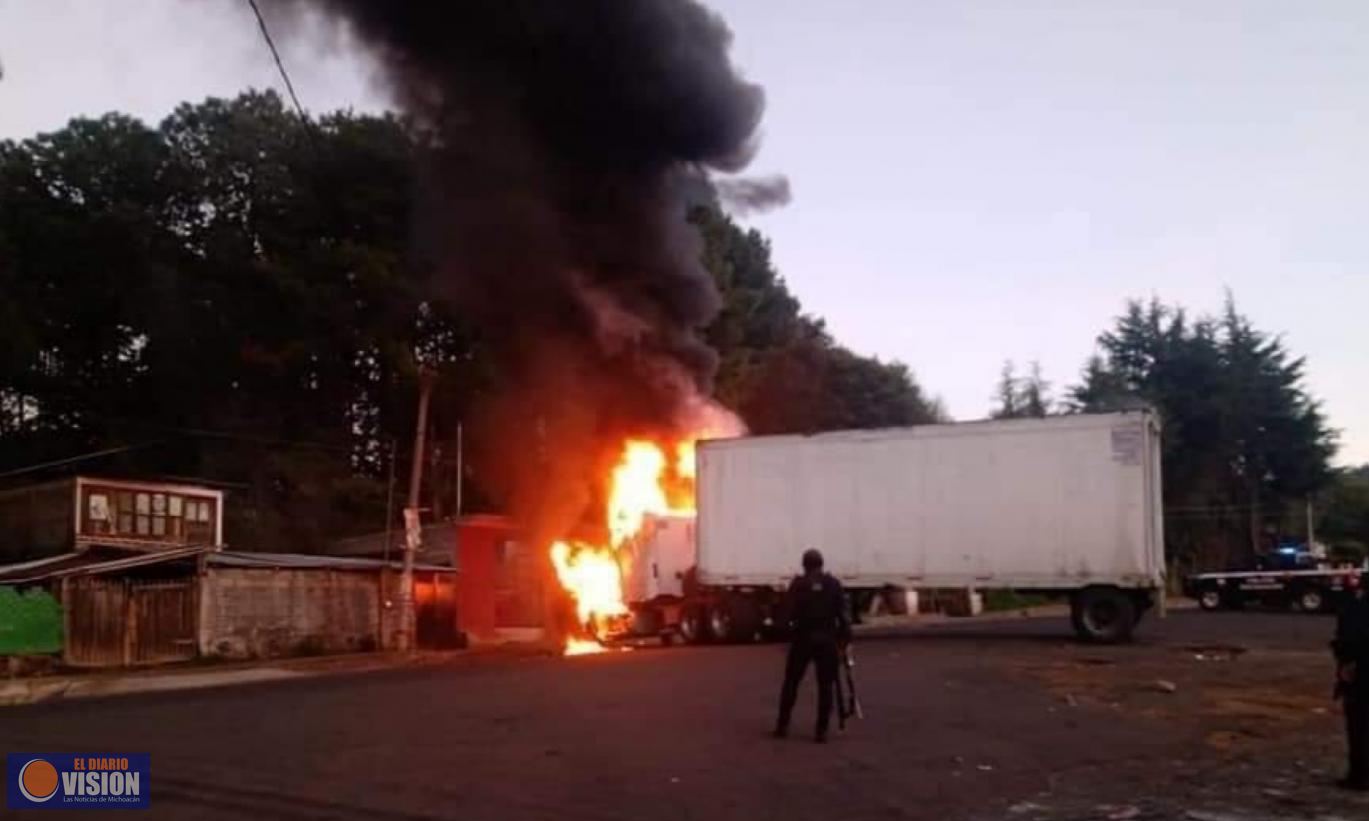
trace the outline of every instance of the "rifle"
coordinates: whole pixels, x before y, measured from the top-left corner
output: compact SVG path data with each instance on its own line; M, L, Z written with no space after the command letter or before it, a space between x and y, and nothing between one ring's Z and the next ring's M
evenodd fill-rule
M844 731L846 727L846 721L850 714L848 711L846 697L843 690L843 682L841 673L839 671L834 683L836 699L836 705L839 731ZM845 663L839 662L840 667Z
M844 675L848 701L845 707L846 715L853 715L858 718L864 719L863 709L858 697L853 673L854 661L849 646L842 648L841 657L841 666L843 673L838 676L838 694L841 695L840 681Z

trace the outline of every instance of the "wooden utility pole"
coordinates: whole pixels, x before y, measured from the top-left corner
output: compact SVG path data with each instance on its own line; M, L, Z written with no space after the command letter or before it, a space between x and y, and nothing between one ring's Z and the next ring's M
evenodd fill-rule
M429 479L431 495L430 514L430 520L434 522L441 522L443 514L443 509L441 501L443 486L441 465L442 453L442 446L440 441L435 440L430 447L430 472Z
M456 429L456 471L455 498L455 518L459 520L463 511L463 505L464 457L463 423L458 421Z
M1307 549L1314 552L1315 536L1314 513L1313 497L1309 494L1306 501L1306 527Z
M395 440L391 439L389 447L388 457L389 461L388 472L383 554L383 561L388 569L392 545L392 535L394 494L396 481L395 472L395 465L397 445Z
M416 551L421 542L420 499L428 409L435 373L427 367L419 367L420 389L408 499L408 503L404 511L405 541L400 587L400 604L401 628L398 650L407 651L414 649L416 623L414 603L414 587L413 568Z

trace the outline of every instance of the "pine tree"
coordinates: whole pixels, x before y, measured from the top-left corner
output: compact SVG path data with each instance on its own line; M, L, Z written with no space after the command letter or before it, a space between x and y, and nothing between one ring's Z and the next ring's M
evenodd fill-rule
M1319 406L1303 388L1304 360L1290 357L1281 339L1255 329L1229 297L1220 318L1190 321L1183 309L1133 300L1112 329L1099 336L1100 352L1085 365L1082 383L1070 391L1073 411L1110 411L1146 405L1158 408L1164 422L1164 495L1167 508L1167 544L1171 556L1206 566L1224 565L1265 547L1286 510L1303 504L1308 494L1327 484L1334 439Z

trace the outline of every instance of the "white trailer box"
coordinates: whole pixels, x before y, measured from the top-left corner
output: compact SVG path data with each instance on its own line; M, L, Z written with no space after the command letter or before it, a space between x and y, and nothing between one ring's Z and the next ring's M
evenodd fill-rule
M1159 422L1149 410L1124 413L962 423L802 436L754 437L704 442L698 450L698 581L710 587L780 586L793 576L803 550L814 546L824 553L828 569L849 588L903 587L1036 589L1075 594L1075 628L1096 638L1111 638L1108 623L1120 619L1123 635L1164 584Z

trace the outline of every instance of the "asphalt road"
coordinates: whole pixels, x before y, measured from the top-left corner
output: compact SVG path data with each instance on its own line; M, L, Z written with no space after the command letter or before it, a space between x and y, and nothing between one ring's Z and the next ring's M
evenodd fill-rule
M667 648L574 658L472 657L438 667L1 709L0 736L7 751L149 752L152 762L152 818L582 819L869 818L1162 818L1187 811L1229 809L1233 794L1247 798L1235 818L1356 817L1357 806L1327 787L1339 741L1324 689L1329 619L1295 615L1186 613L1147 623L1134 647L1096 648L1074 644L1059 620L945 626L867 636L857 647L859 689L868 717L824 746L810 741L813 689L803 690L793 737L783 742L768 738L783 659L778 646ZM1287 762L1271 795L1252 791L1251 782L1270 784L1269 761ZM1296 756L1301 774L1288 775Z

